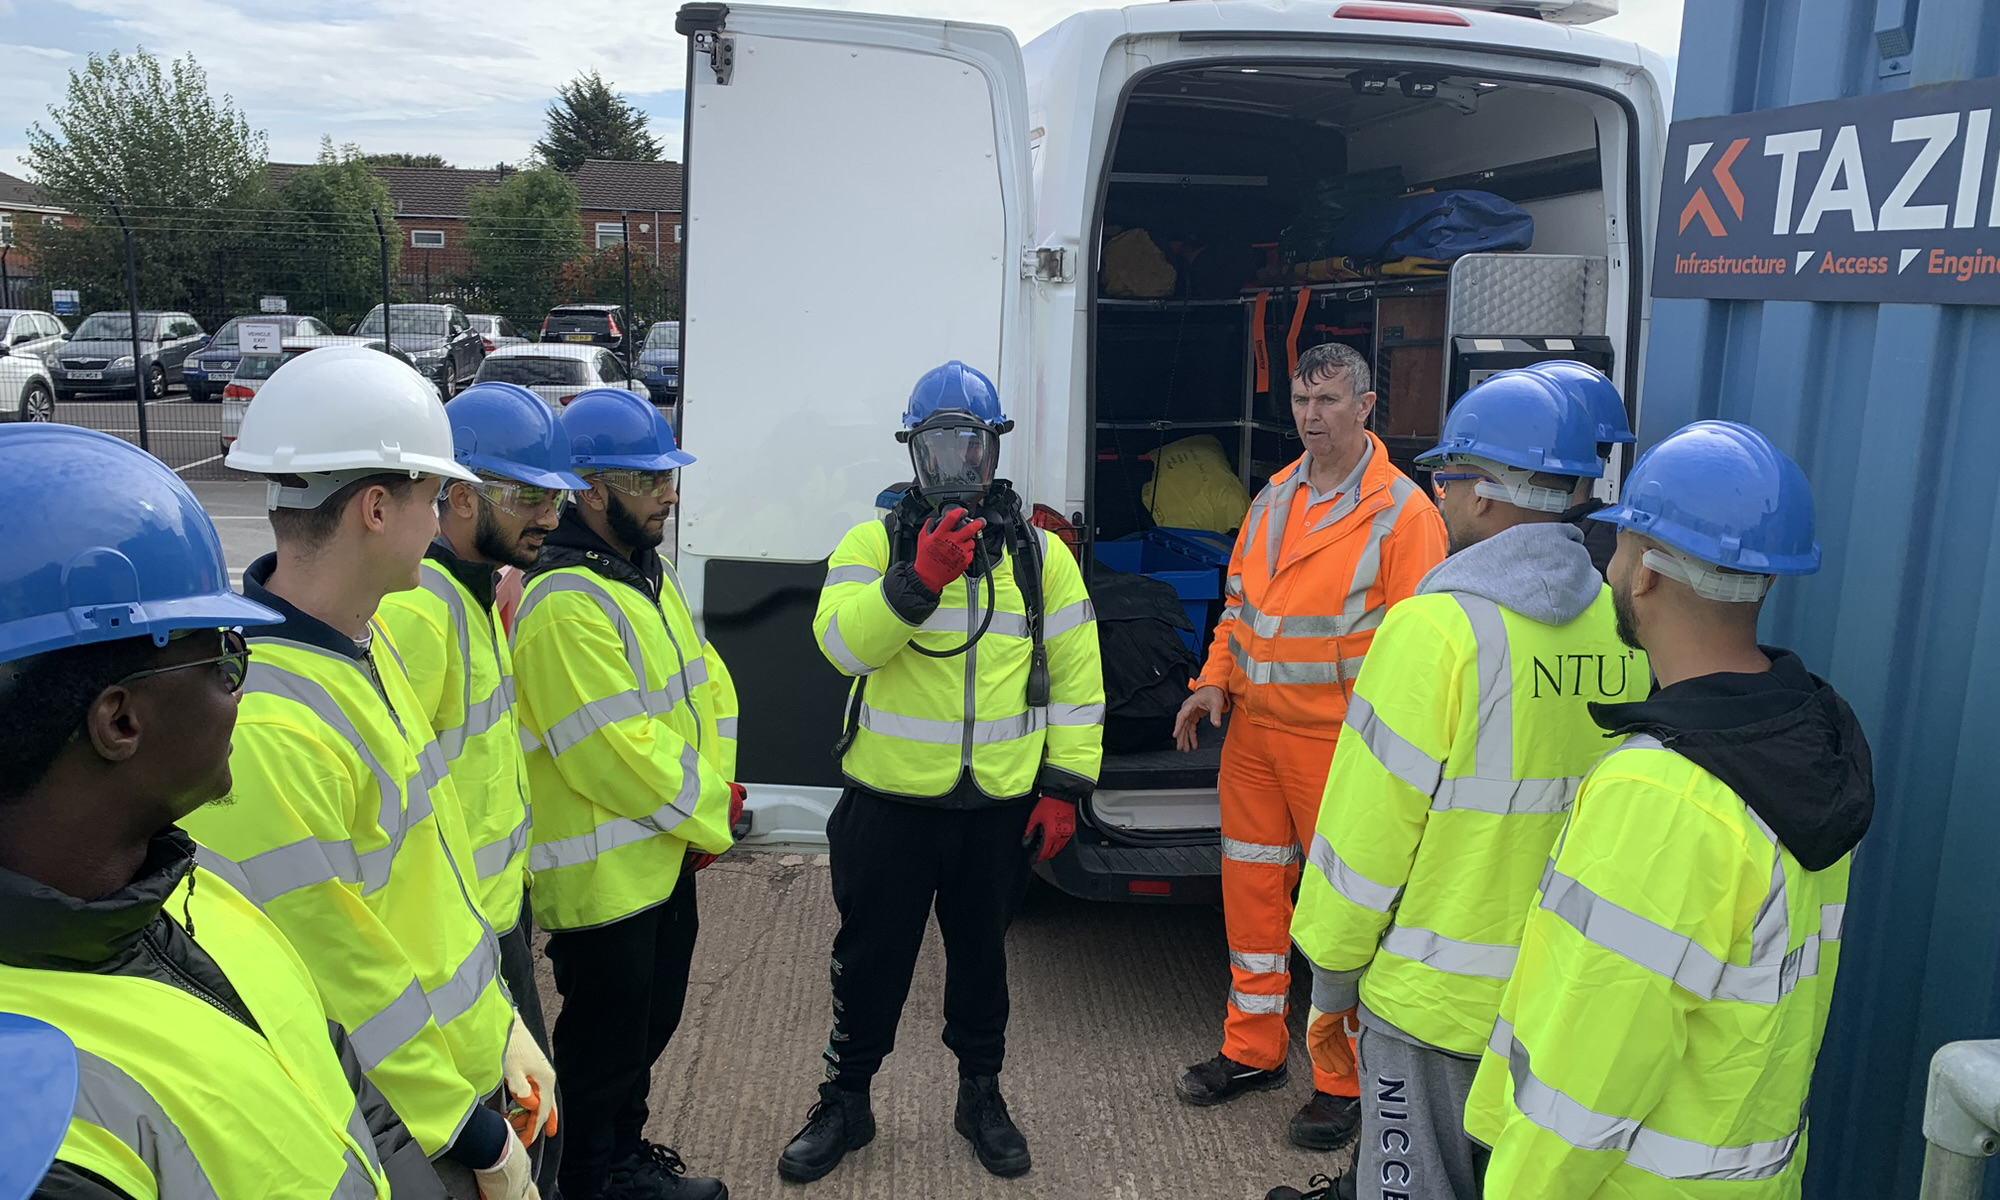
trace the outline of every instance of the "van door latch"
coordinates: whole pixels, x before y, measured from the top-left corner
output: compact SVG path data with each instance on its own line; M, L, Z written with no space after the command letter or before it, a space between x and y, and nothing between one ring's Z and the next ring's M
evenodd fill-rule
M734 61L734 39L713 30L704 30L694 33L694 47L697 52L706 53L719 86L728 86L732 81Z
M1067 249L1043 247L1024 251L1021 276L1026 279L1056 282L1069 282L1071 277Z

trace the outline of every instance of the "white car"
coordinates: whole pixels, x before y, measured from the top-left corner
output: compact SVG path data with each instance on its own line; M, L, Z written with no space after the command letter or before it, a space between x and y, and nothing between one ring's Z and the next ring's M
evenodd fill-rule
M651 399L646 384L629 376L621 359L609 347L547 342L534 344L500 346L485 358L473 382L505 382L527 387L559 410L582 391L602 387L620 388Z
M232 379L222 390L222 423L220 443L222 453L227 454L237 437L247 408L262 385L281 365L311 350L332 346L366 346L387 353L417 370L409 355L377 338L331 335L284 338L280 343L280 353L244 355L236 366Z
M55 398L49 368L41 358L33 354L12 352L8 347L0 346L0 420L48 422L54 420Z

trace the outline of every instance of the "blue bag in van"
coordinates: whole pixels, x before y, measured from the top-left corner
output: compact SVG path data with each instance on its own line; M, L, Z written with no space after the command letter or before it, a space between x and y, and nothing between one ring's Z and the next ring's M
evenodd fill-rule
M1469 253L1526 250L1533 244L1534 218L1512 202L1492 193L1460 189L1406 196L1361 213L1341 224L1332 241L1342 253L1359 260L1377 262L1413 257L1448 261Z

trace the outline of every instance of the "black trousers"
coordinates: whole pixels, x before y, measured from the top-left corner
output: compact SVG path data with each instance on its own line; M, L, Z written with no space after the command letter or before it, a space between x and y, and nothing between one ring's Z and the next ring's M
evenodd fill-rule
M525 896L516 925L498 936L501 958L500 969L503 980L525 1025L539 1047L553 1058L535 973L531 939L532 927L530 906ZM559 1188L557 1182L566 1125L560 1121L557 1134L540 1138L532 1148L539 1156L535 1182L544 1200L558 1200ZM560 1116L564 1101L559 1083L555 1101Z
M668 1044L682 1017L698 928L695 875L685 871L666 903L594 929L550 933L547 949L563 1004L553 1030L553 1063L563 1084L562 1126L567 1134L560 1173L562 1191L578 1197L590 1194L603 1170L641 1146L652 1068Z
M892 1047L931 911L936 913L946 955L944 1043L958 1056L961 1077L998 1074L1003 1064L1009 1007L1004 935L1029 879L1030 859L1021 842L1032 807L1026 802L955 810L890 799L864 789L848 787L827 822L833 896L842 921L832 950L833 1027L826 1053L826 1077L843 1090L865 1091Z

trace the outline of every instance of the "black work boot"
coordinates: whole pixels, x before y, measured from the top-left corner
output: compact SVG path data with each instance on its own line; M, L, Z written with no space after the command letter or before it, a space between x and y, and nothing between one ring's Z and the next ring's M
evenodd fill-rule
M719 1179L687 1176L687 1167L675 1151L662 1145L646 1142L637 1150L615 1163L605 1172L595 1195L609 1200L727 1200L728 1190Z
M778 1164L779 1175L787 1181L805 1183L817 1180L834 1170L847 1152L867 1146L876 1136L876 1125L868 1093L847 1091L825 1082L819 1089L820 1100L810 1110L807 1123L782 1152Z
M1209 1061L1191 1066L1176 1084L1176 1092L1183 1102L1197 1106L1211 1106L1227 1102L1249 1092L1272 1090L1286 1086L1289 1080L1288 1066L1282 1062L1274 1069L1266 1070L1250 1067L1219 1054Z
M956 1131L970 1141L982 1166L993 1175L1009 1179L1024 1174L1031 1168L1031 1158L1025 1141L1010 1116L994 1076L961 1078L954 1124Z
M1357 1191L1354 1174L1349 1171L1336 1180L1324 1175L1315 1175L1309 1183L1306 1192L1284 1185L1271 1189L1264 1200L1355 1200Z
M1359 1098L1336 1096L1315 1090L1314 1096L1289 1120L1288 1135L1293 1144L1309 1150L1329 1152L1340 1150L1352 1143L1358 1135L1361 1121Z

